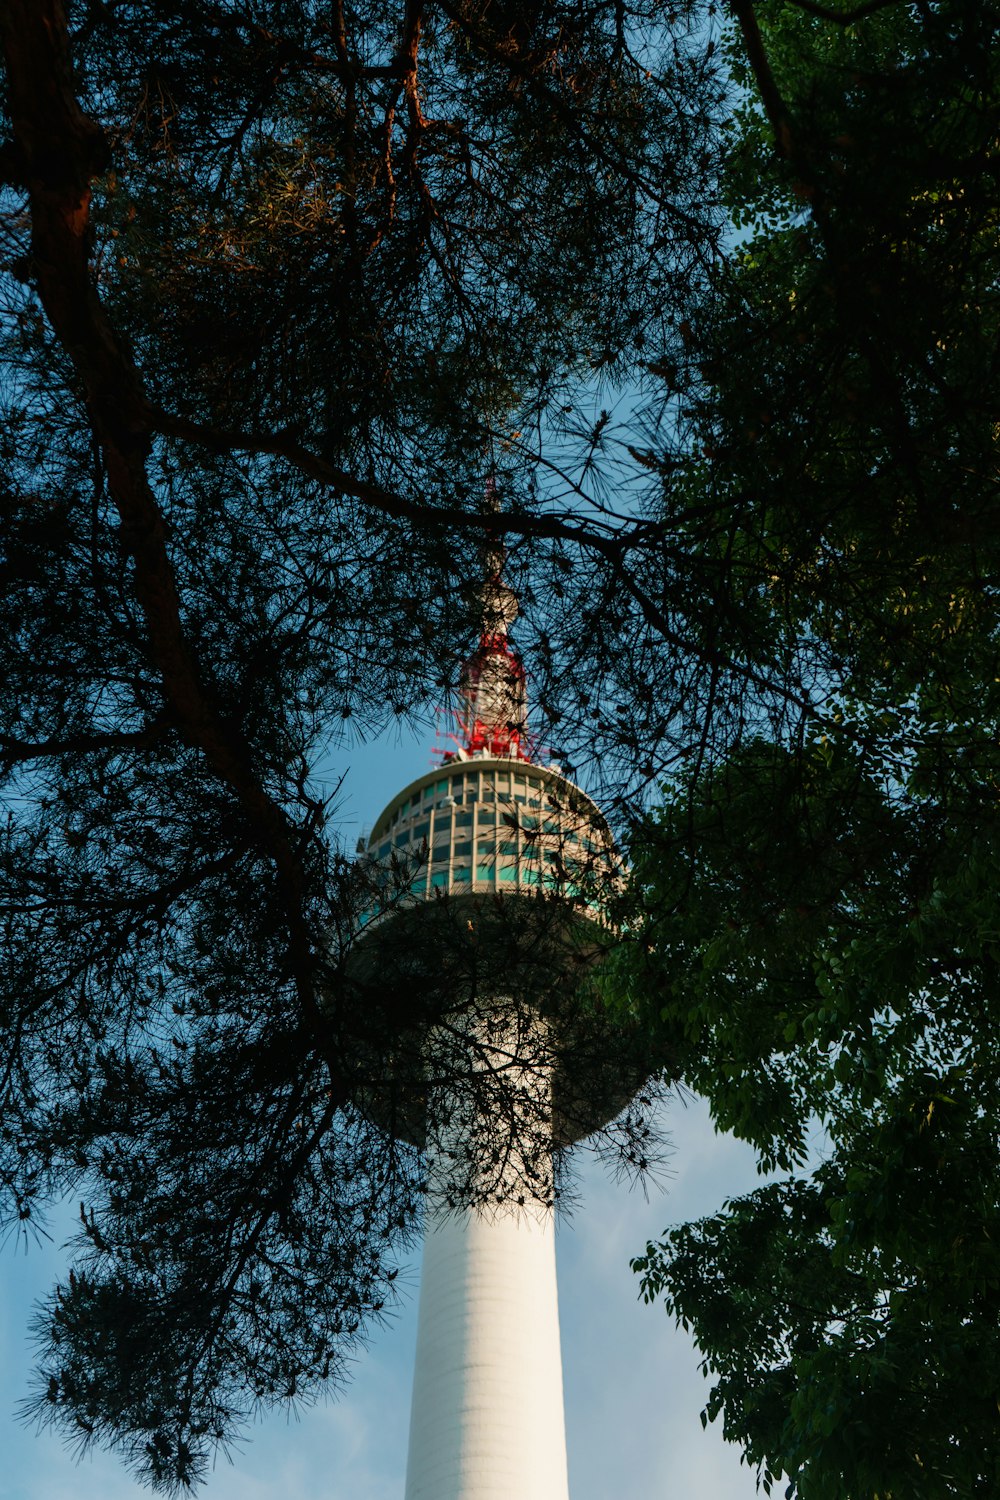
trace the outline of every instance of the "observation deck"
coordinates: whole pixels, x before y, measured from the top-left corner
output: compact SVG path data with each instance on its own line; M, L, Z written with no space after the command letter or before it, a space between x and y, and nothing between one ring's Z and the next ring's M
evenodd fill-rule
M367 845L368 856L385 871L394 856L412 864L411 896L422 899L498 892L506 894L547 892L584 906L596 917L600 905L598 885L608 883L616 863L614 845L608 823L592 800L555 767L475 753L453 760L414 781L397 794L378 817ZM364 913L365 923L379 914L377 904Z
M544 1021L552 1080L552 1144L567 1145L602 1127L626 1105L647 1070L635 1053L635 1041L587 994L589 973L614 936L607 908L621 881L620 862L608 823L593 801L555 767L472 752L421 776L402 789L379 815L368 841L366 859L371 903L362 915L355 974L369 990L373 1005L401 1020L386 1055L383 1082L368 1094L368 1109L393 1132L419 1145L425 1140L426 1036L457 1007L503 1002Z

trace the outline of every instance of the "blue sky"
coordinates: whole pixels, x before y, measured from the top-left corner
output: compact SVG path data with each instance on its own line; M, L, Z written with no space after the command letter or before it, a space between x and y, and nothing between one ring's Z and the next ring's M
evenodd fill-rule
M703 1105L670 1101L665 1124L673 1144L663 1191L651 1184L648 1198L611 1181L596 1162L583 1160L579 1203L557 1236L571 1500L749 1500L757 1495L754 1472L740 1464L738 1450L724 1443L717 1426L702 1430L699 1416L708 1392L688 1335L675 1329L661 1308L643 1306L628 1261L668 1224L710 1212L727 1196L752 1188L757 1180L750 1151L738 1142L715 1135ZM291 1418L275 1414L254 1428L231 1464L221 1459L202 1494L212 1500L402 1500L419 1267L416 1259L400 1274L401 1306L357 1361L353 1380L338 1400ZM37 1435L16 1422L13 1409L24 1394L31 1357L26 1332L31 1307L66 1263L55 1245L25 1250L8 1243L0 1284L0 1500L131 1500L144 1493L113 1458L100 1452L79 1464L52 1433ZM387 801L429 764L428 737L357 747L330 760L331 782L344 772L338 821L349 849Z

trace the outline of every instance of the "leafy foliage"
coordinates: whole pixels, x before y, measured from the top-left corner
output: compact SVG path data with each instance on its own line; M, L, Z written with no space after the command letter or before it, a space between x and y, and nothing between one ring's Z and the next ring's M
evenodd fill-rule
M716 1122L755 1144L762 1170L800 1169L698 1224L675 1229L636 1262L646 1289L693 1329L715 1383L708 1408L759 1467L766 1490L782 1475L802 1498L991 1495L997 1486L996 1217L1000 1192L996 1036L997 669L995 515L996 271L996 17L990 8L951 4L847 7L736 5L731 57L748 92L740 112L725 194L748 233L699 337L706 383L693 412L711 461L693 545L716 564L720 684L736 663L793 689L782 705L752 692L728 737L709 729L637 843L637 927L614 982L691 1084L709 1097ZM819 1135L821 1165L808 1171L809 1138Z
M715 1122L755 1144L762 1168L806 1166L810 1139L822 1124L821 1164L810 1173L761 1188L707 1221L675 1229L636 1261L648 1297L658 1296L694 1332L715 1382L708 1407L766 1476L788 1475L802 1496L988 1494L995 1484L995 1328L1000 1279L996 1242L998 1172L995 923L996 816L987 813L970 841L967 824L918 799L891 801L848 760L838 765L817 750L804 765L770 745L756 745L721 771L692 829L686 800L665 814L644 868L647 915L637 950L625 963L631 993L687 1081L711 1100ZM693 837L699 862L692 872L682 852ZM978 1370L977 1398L969 1399L968 1369Z

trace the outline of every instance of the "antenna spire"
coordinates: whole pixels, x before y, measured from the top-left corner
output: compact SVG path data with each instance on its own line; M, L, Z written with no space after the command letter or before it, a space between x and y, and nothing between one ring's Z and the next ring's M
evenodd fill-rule
M483 579L479 592L481 607L481 628L478 649L463 664L459 681L460 703L458 718L463 749L468 753L483 751L495 756L528 760L526 674L520 656L509 637L508 628L518 615L517 597L502 579L506 553L498 527L490 527L490 518L500 515L500 502L494 476L487 480L483 509L486 522L483 550Z

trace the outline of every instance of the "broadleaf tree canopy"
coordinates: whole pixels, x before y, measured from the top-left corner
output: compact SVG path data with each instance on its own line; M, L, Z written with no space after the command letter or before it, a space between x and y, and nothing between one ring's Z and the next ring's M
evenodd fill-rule
M693 546L719 570L713 641L721 658L782 678L796 697L727 694L729 733L710 726L637 841L633 942L618 955L614 985L621 1002L639 1010L674 1068L710 1100L716 1122L756 1145L761 1169L789 1173L698 1224L676 1227L635 1261L644 1289L693 1329L713 1384L707 1410L759 1467L766 1491L779 1481L805 1500L992 1495L997 1489L1000 1162L998 1156L996 901L998 698L996 495L998 89L995 8L960 5L734 5L730 58L746 93L738 108L723 197L743 233L699 331L705 387L690 404L706 452Z

